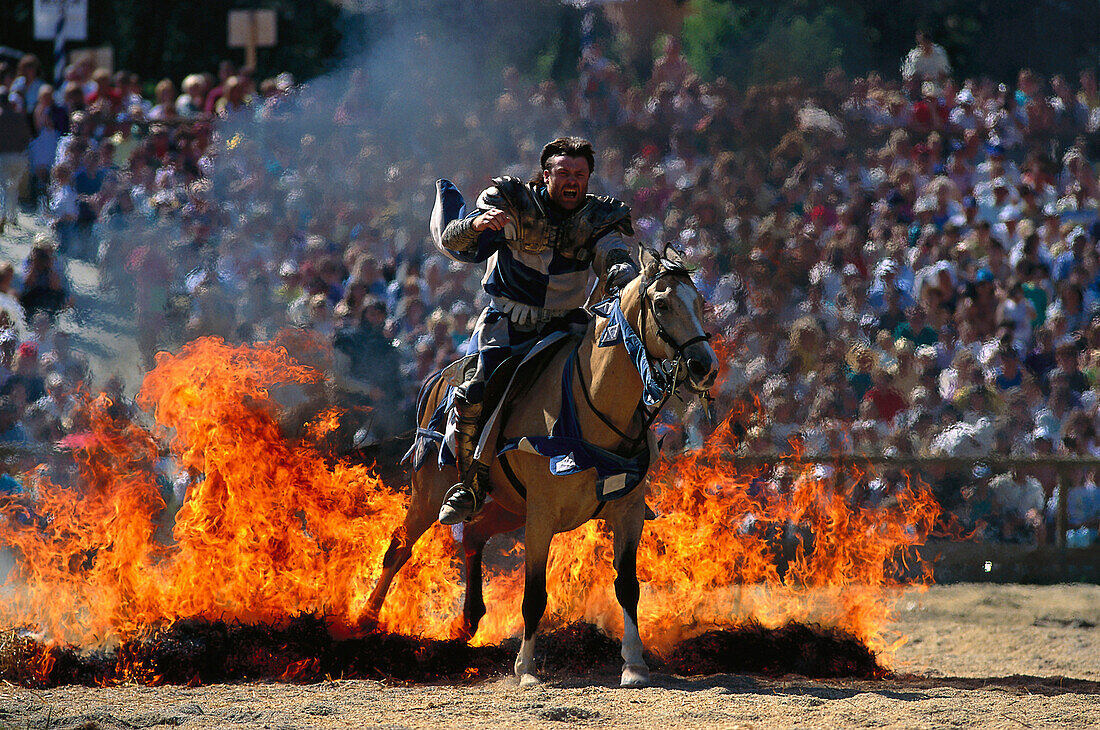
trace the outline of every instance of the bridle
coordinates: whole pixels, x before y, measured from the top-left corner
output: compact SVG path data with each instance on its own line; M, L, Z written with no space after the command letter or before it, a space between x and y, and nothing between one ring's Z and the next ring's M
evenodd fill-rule
M656 405L650 408L640 401L638 407L645 419L639 436L631 437L615 425L593 402L580 367L580 358L574 358L577 379L588 407L608 428L631 446L632 451L638 451L643 446L650 428L679 386L688 381L686 348L699 342L709 342L713 335L705 332L680 343L664 328L656 311L650 288L661 278L687 273L679 270L662 269L657 274L640 282L641 296L638 336L641 340L650 371L661 388L661 396ZM652 317L657 336L671 348L674 354L672 358L655 361L650 355L646 340L648 332L647 314ZM709 404L712 400L708 392L699 392L691 388L696 395Z
M650 279L643 281L641 285L642 290L641 297L642 302L639 325L639 336L645 341L647 330L646 322L647 312L652 316L657 337L668 345L674 353L672 359L661 361L671 363L670 371L664 373L673 390L680 384L686 381L686 348L699 342L709 342L713 335L705 332L678 344L661 323L660 318L655 310L655 305L650 292L651 286L661 279L684 273L679 271L663 269ZM654 368L655 372L661 372L659 368ZM654 363L650 360L651 367ZM648 359L648 347L646 351Z

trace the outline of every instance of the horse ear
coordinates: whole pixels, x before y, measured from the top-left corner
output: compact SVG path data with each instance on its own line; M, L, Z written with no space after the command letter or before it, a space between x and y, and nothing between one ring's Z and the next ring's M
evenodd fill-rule
M656 276L660 270L660 254L647 246L641 245L639 253L639 261L641 265L643 277L648 280Z
M678 268L682 269L686 267L681 254L672 244L666 244L662 257L666 261L671 265L671 268Z

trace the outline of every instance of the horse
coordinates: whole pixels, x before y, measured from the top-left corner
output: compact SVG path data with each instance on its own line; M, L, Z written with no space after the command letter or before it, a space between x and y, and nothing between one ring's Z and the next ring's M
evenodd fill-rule
M675 250L668 246L663 253L641 248L641 273L614 297L593 308L598 312L575 347L565 347L553 355L520 398L513 399L495 426L499 440L517 447L501 452L490 468L491 499L479 515L464 526L463 535L467 586L463 613L467 636L472 636L484 614L481 563L484 545L491 535L525 526L525 580L522 607L524 634L513 668L521 686L538 684L534 663L534 637L547 603L546 568L552 536L574 529L597 516L609 524L613 534L616 597L623 612L621 687L646 686L650 681L637 622L638 587L636 556L646 514L644 487L632 489L626 478L599 480L600 470L577 463L577 453L616 454L625 449L645 463L634 473L635 488L649 468L650 426L669 396L681 385L704 397L717 377L718 359L703 328L702 298ZM457 469L427 457L412 474L410 505L404 522L394 531L377 584L367 602L365 623L376 621L393 578L410 557L414 545L435 520L447 490L457 479ZM555 459L530 446L534 436L550 434L563 421L562 401L571 401L584 444ZM446 393L442 378L424 389L417 419L422 430ZM607 499L607 484L618 487L617 498ZM542 446L556 442L543 438Z

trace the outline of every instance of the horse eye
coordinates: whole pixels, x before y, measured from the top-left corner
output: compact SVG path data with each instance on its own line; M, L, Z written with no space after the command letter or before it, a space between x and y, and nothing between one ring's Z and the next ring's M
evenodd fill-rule
M663 299L658 299L654 301L656 310L663 312L667 311L669 308L668 302Z

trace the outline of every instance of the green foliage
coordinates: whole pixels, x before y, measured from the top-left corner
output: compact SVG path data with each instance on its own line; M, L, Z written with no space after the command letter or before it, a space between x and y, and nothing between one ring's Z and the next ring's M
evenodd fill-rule
M682 46L685 57L699 75L706 80L712 80L719 76L724 76L733 81L743 77L744 64L741 57L746 43L748 11L724 0L690 0L691 13L684 20Z
M1021 1L927 0L909 3L872 0L691 0L683 28L683 49L691 65L707 80L723 75L738 86L797 74L811 80L832 64L840 63L850 74L861 74L873 69L896 78L902 58L914 44L914 30L924 26L944 48L959 76L984 74L1010 82L1022 66L1045 74L1060 72L1073 76L1100 58L1100 3L1095 0L1039 0ZM89 0L89 46L113 46L117 67L134 70L149 82L166 76L178 81L189 72L213 70L222 58L243 62L243 50L226 48L227 10L260 6L278 10L279 47L258 51L259 78L287 69L303 80L328 70L348 51L370 50L398 35L426 37L444 63L459 60L483 78L498 78L501 68L512 65L530 80L566 80L576 75L583 11L557 0L387 0L360 14L344 13L334 0ZM47 68L52 67L52 42L33 40L33 0L0 0L0 45L36 53ZM610 57L633 58L627 73L645 76L647 49L632 53L629 39L611 37L611 30L600 20L596 31Z
M843 10L837 7L814 8L818 3L798 2L785 6L767 3L732 3L725 0L692 0L690 13L684 22L683 43L685 55L697 72L707 80L721 75L738 85L776 81L796 76L814 80L830 67L842 65L850 68L867 65L867 36L858 19L860 15L858 8Z
M860 30L836 8L828 8L810 21L798 14L790 18L780 16L773 20L766 35L752 50L748 83L774 82L797 76L812 82L822 77L828 69L839 66L857 66L856 59L863 49L857 44Z

